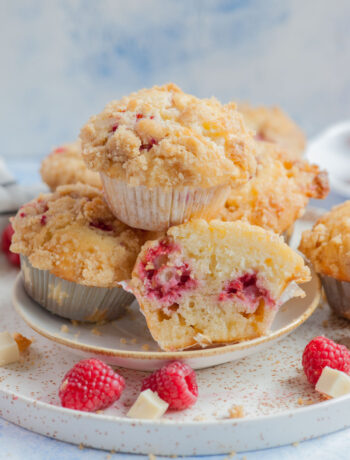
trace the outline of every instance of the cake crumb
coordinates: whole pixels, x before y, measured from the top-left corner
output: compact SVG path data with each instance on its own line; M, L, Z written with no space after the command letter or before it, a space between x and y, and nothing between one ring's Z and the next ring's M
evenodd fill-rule
M295 447L298 447L299 446L299 442L294 442L291 444Z
M197 421L203 421L207 419L202 415L198 415L192 420Z
M131 343L134 344L138 343L137 342L137 338L133 338L132 340L131 338Z
M150 348L151 347L147 344L144 344L143 343L142 348L144 351L148 351Z
M105 460L109 460L113 457L109 454L107 454L105 458L107 459Z
M234 452L233 450L228 456L228 458L233 458L236 454L235 450Z
M298 405L304 405L304 401L300 396L297 401Z
M324 328L328 328L329 324L328 320L324 320L322 323L322 325Z
M98 414L102 414L105 412L102 410L98 410L94 413Z
M120 338L120 343L122 344L126 344L127 342L127 340L123 337Z
M66 324L62 324L61 328L60 329L62 333L68 333L69 331L69 329L67 325Z
M85 447L81 442L78 447L79 447L80 450L83 450Z
M113 448L111 451L110 449L110 454L112 454L112 455L116 453L116 452Z
M229 416L229 418L240 418L244 417L244 410L243 406L239 405L234 405L228 410Z
M13 334L13 337L17 344L19 351L19 352L23 352L31 345L32 341L29 339L28 339L19 333L17 332Z
M149 454L148 456L149 460L156 460L156 456L153 454Z
M91 328L91 333L95 335L99 336L101 335L101 331L99 329L95 328L94 328L92 330Z
M72 318L71 323L74 327L76 327L80 324L79 323L77 320L73 320Z

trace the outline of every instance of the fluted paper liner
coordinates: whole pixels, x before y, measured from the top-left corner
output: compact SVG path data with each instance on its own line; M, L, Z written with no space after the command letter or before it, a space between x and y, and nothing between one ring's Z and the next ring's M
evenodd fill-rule
M335 278L320 274L321 281L329 304L332 309L338 315L350 320L350 282L338 280Z
M118 318L123 312L126 306L131 304L134 300L134 296L119 287L109 288L86 286L65 280L54 275L47 270L43 270L35 268L31 265L27 257L21 255L21 268L23 276L25 289L29 296L43 307L51 312L64 318L81 321L92 322L98 322L104 320L112 320Z
M145 186L132 186L123 181L111 178L101 172L101 178L106 198L112 211L118 219L132 227L148 230L164 230L173 225L177 225L187 221L191 218L215 218L224 205L230 192L230 185L222 185L208 188L180 187L159 187L149 188Z

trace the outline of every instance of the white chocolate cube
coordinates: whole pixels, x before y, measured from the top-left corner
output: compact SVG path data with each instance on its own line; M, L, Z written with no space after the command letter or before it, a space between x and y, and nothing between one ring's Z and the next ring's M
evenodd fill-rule
M141 392L137 399L126 415L131 418L146 419L156 419L161 417L166 411L169 405L159 397L157 393L154 392L148 389L142 392Z
M337 397L345 395L350 393L350 376L343 372L326 366L323 370L319 378L315 388L316 390L325 395L331 397Z
M5 331L5 332L0 333L0 366L6 365L14 362L18 361L20 357L17 343L9 332Z

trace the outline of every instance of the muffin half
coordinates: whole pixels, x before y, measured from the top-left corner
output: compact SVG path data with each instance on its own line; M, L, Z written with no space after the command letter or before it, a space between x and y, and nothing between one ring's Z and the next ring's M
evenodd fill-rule
M261 228L242 222L231 222L195 220L188 223L170 228L166 235L144 245L133 270L130 286L139 303L153 337L163 350L175 350L194 346L226 343L255 338L267 332L279 307L287 298L305 294L294 284L310 280L310 273L302 258L283 242L282 238Z

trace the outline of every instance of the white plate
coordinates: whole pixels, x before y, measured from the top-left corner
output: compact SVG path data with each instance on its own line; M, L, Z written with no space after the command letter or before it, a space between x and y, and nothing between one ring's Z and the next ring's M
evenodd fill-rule
M160 421L139 421L126 419L125 415L140 390L141 380L147 374L139 371L124 369L119 370L126 380L126 388L120 400L102 414L91 414L73 411L59 407L58 388L65 373L80 359L73 349L65 349L35 333L24 323L11 305L11 292L16 273L14 269L10 271L0 255L0 306L1 330L18 331L28 337L35 336L35 341L23 357L23 362L0 368L0 416L30 430L65 441L105 449L125 452L175 455L214 454L265 448L303 440L340 429L350 425L350 396L320 403L321 398L307 382L301 367L301 356L306 343L313 337L320 334L349 345L349 322L333 317L327 306L317 309L307 322L299 327L291 334L269 348L237 361L197 371L199 398L197 404L189 410L177 413L168 413ZM241 419L228 419L228 409L235 404L242 405L246 416Z
M118 370L126 380L126 388L120 400L101 414L91 414L60 408L58 396L58 387L64 375L79 359L75 349L65 349L35 333L35 340L29 350L24 354L22 362L0 368L0 416L28 429L60 440L118 452L149 453L164 455L207 455L267 448L305 440L350 426L350 396L324 401L306 380L301 365L302 351L310 339L317 335L325 335L350 347L349 322L333 316L327 305L321 305L308 320L280 342L273 343L270 348L239 360L211 368L197 371L199 398L196 405L185 411L177 413L169 412L160 421L135 421L125 417L129 407L136 398L145 372L125 369ZM1 330L18 331L29 338L33 334L32 329L24 323L11 304L11 293L17 272L9 267L0 254L0 308ZM239 419L228 419L228 410L234 405L242 405L246 417ZM305 219L296 226L298 230L311 224Z
M17 278L14 289L13 302L18 313L32 329L49 339L61 345L73 349L82 356L103 358L107 363L133 369L149 371L160 367L169 360L184 360L195 369L200 369L236 360L262 350L276 342L299 326L311 315L318 305L320 297L320 285L317 275L312 271L313 276L311 281L302 286L307 295L303 298L291 299L281 307L274 320L271 331L268 335L251 340L233 344L202 349L171 352L163 352L153 340L147 328L146 322L136 301L129 308L124 316L112 322L99 326L81 323L74 326L71 321L66 320L47 311L29 297L25 291L21 274Z

